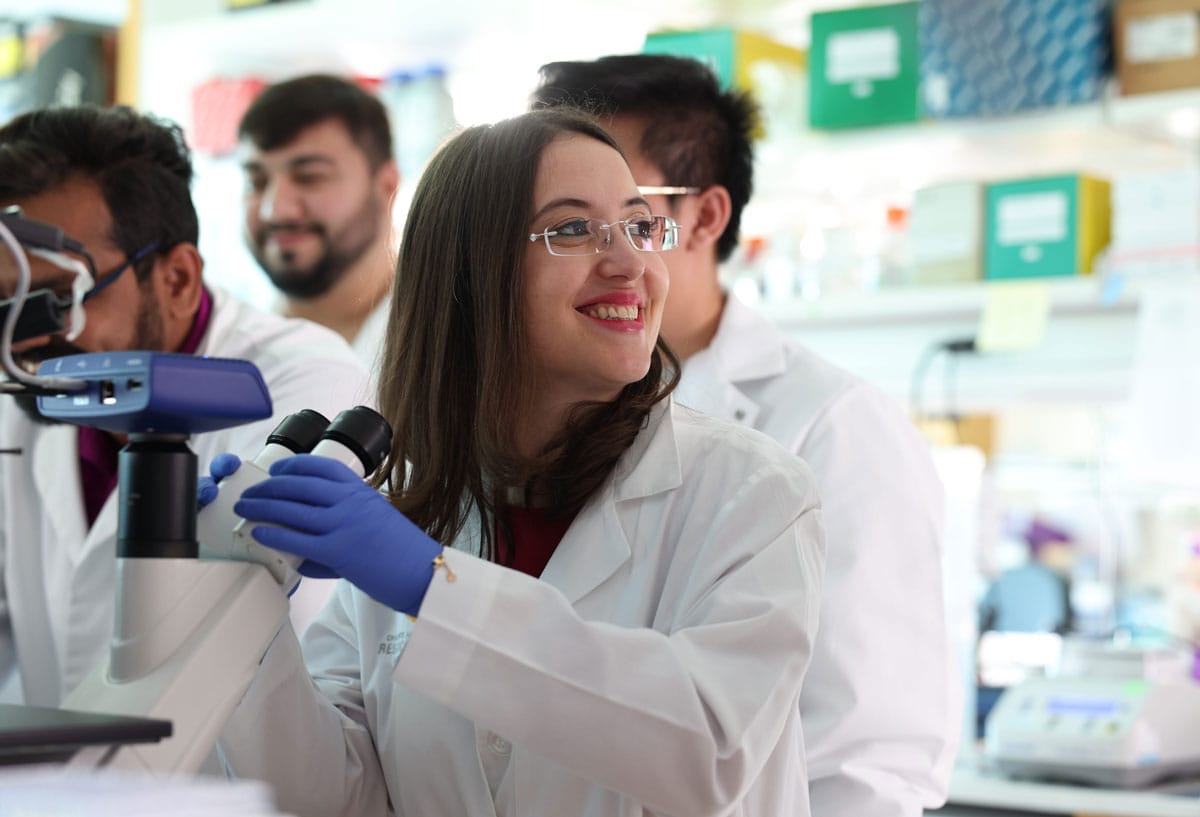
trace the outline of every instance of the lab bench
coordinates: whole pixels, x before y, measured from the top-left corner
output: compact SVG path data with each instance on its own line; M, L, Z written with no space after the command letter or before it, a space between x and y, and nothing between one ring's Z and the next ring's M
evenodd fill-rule
M1097 817L1200 817L1200 780L1169 783L1142 789L1117 789L1012 779L989 767L980 758L961 759L952 776L947 806L927 813L931 817L1056 817L1063 815Z

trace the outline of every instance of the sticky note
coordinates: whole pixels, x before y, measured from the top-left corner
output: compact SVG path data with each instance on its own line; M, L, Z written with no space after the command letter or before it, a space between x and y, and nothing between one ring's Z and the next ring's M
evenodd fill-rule
M986 295L976 336L976 349L980 352L999 352L1020 351L1036 348L1043 339L1050 311L1051 298L1049 286L1043 282L1015 281L1011 282L994 282L986 285Z

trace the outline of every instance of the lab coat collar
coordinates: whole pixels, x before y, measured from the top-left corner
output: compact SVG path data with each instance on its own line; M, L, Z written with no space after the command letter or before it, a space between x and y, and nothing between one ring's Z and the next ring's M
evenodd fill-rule
M669 398L652 406L642 431L618 461L613 473L614 498L617 502L641 498L679 487L682 483L680 460L674 432L673 415L673 400Z
M786 372L786 349L784 337L764 316L747 306L731 293L727 297L717 332L708 347L696 353L684 363L683 377L678 390L678 402L698 411L749 427L753 427L761 410L760 405L743 390L740 384L774 377Z
M618 571L631 557L632 549L618 513L619 503L674 489L682 483L680 459L673 430L670 400L664 400L652 408L645 427L618 462L609 481L582 509L556 549L541 576L542 580L560 590L573 605Z
M728 293L716 334L706 351L711 352L723 381L733 383L763 379L781 374L786 370L785 341L779 330L762 314L746 305L732 293Z

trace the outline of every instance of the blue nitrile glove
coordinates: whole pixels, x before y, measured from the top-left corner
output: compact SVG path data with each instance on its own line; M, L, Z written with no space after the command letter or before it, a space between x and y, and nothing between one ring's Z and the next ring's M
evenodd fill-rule
M202 509L216 499L219 491L218 482L236 472L241 463L240 457L231 453L223 453L215 456L210 463L210 475L198 477L197 493L198 509Z
M270 466L271 477L247 488L233 510L250 521L272 523L283 527L256 527L252 535L261 544L305 558L299 572L305 575L337 576L346 579L378 601L398 611L416 616L433 575L433 560L444 548L394 508L385 497L343 464L331 458L302 454L285 458Z

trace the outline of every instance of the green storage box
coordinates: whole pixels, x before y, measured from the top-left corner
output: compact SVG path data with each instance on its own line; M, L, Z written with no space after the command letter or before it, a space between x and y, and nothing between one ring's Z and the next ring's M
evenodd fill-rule
M813 13L811 19L809 94L810 124L814 129L835 129L917 121L919 108L919 69L918 2Z
M986 192L986 232L985 279L996 280L1091 274L1096 256L1109 244L1111 228L1110 184L1105 180L1079 174L1072 174L988 184Z

